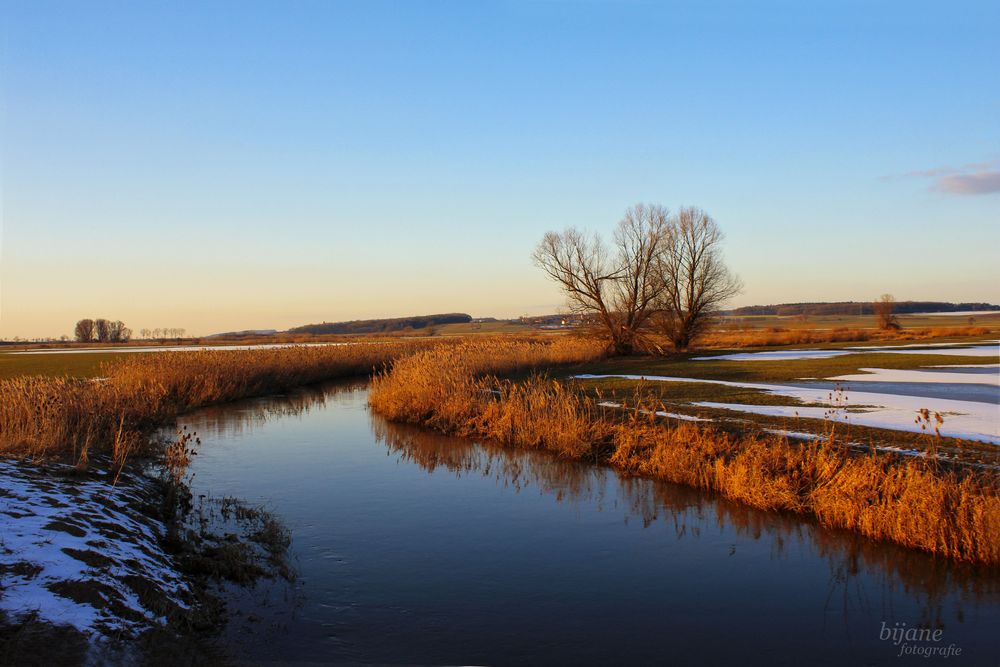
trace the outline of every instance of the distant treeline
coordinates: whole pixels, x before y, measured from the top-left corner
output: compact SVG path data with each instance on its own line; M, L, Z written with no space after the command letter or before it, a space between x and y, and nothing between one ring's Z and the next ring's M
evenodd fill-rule
M874 315L874 302L850 302L816 302L747 306L728 311L726 314L737 316L765 316L769 315L786 316L804 315L809 316L834 315ZM903 301L894 303L894 312L898 314L942 312L987 311L1000 311L1000 306L986 303L964 303L909 301Z
M289 329L287 333L326 334L361 334L386 333L407 330L417 330L437 325L457 323L468 323L472 321L471 315L461 313L448 313L398 318L358 320L331 323L311 324Z

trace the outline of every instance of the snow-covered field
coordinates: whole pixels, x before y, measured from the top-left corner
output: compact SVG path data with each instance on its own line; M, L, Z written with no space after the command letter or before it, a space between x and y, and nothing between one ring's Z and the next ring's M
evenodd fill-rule
M919 411L926 408L941 414L945 420L940 435L1000 444L1000 407L996 404L859 391L847 391L841 396L826 389L794 387L783 385L649 375L612 374L608 375L584 375L574 376L580 379L618 378L656 382L694 382L760 390L776 395L787 396L808 403L818 403L828 407L733 404L707 401L691 403L695 406L724 409L771 416L829 419L865 426L922 433L921 426L915 422Z
M828 358L861 353L898 354L919 354L992 358L992 363L956 365L932 365L916 369L861 368L858 372L825 378L826 382L849 383L844 392L833 391L815 378L803 378L796 386L654 375L578 375L582 380L610 377L658 382L693 382L759 390L814 405L809 407L794 405L753 405L706 401L691 403L696 406L787 418L803 417L841 421L865 426L913 432L933 431L934 426L921 423L917 416L925 409L939 413L944 419L940 435L1000 444L1000 409L995 392L1000 385L1000 341L986 341L978 344L929 343L895 346L859 346L836 349L796 349L738 353L696 357L700 361L775 361ZM940 389L924 390L916 387L940 385ZM956 386L969 386L970 390L958 392ZM955 395L976 400L956 400Z
M861 368L860 373L835 376L827 379L834 381L849 382L868 382L872 381L914 383L980 384L1000 387L1000 364L990 364L979 366L934 367L941 370ZM964 371L960 369L994 369L993 373L972 372ZM954 369L949 372L946 368Z
M74 474L73 467L62 465L33 465L0 458L0 608L12 622L29 617L59 626L69 625L95 641L108 637L132 636L152 626L166 624L165 614L175 609L187 609L192 599L191 591L159 544L165 527L142 510L154 498L150 481L140 475L123 475L114 486L108 474L92 471L84 475Z
M704 401L692 404L697 406L788 418L808 418L823 419L863 426L919 433L923 432L934 433L933 425L923 428L916 421L920 409L929 409L942 415L944 422L940 429L941 436L1000 444L1000 406L979 402L923 398L879 393L849 392L851 402L866 406L862 408L836 409L824 407L753 405L721 403ZM835 406L826 392L819 393L814 391L812 395L805 393L795 397L805 400ZM791 392L776 391L780 395L794 396Z

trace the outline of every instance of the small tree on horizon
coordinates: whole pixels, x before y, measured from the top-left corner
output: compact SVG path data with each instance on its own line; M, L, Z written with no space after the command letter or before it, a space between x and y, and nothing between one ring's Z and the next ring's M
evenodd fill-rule
M96 339L100 342L109 342L111 334L111 322L108 320L103 318L99 318L95 320Z
M892 294L884 293L873 303L873 310L876 316L878 327L883 330L894 330L901 328L894 314L895 306L895 299Z
M95 324L94 320L88 318L79 320L74 327L74 337L77 342L92 342L95 337Z
M108 326L108 338L109 342L127 342L131 339L132 331L120 320L118 321L110 322Z

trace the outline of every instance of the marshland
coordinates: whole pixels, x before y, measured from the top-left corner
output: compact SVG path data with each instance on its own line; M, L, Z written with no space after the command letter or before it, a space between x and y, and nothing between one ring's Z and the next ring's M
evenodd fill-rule
M995 89L997 7L972 1L931 8L911 3L564 2L391 0L277 3L72 3L46 0L0 5L0 164L0 665L546 664L889 665L904 661L995 666L1000 652L1000 213Z
M443 336L324 345L176 351L98 357L77 377L41 363L36 373L0 380L0 430L4 455L27 462L7 470L6 533L29 531L6 547L4 612L15 619L33 604L33 616L5 639L11 656L24 656L32 639L66 623L82 638L70 659L152 659L163 636L182 636L192 662L217 658L391 661L384 629L417 660L428 662L552 660L615 655L626 640L635 660L653 660L660 649L647 619L674 616L679 595L685 610L713 590L745 590L738 573L754 572L755 585L790 591L772 596L773 613L800 619L806 651L891 657L876 638L849 639L877 617L919 618L921 623L951 628L968 650L993 651L984 630L1000 618L1000 525L995 420L961 438L948 431L969 415L939 410L952 386L986 390L962 400L997 410L996 375L977 371L996 362L997 345L988 333L956 329L947 337L879 341L879 345L717 349L660 355L614 355L596 330L505 336ZM104 554L142 548L120 531L110 533L78 508L100 485L145 497L143 540L159 534L155 563L127 576L148 579L150 566L181 582L142 597L102 582L118 565ZM832 392L819 378L841 377L876 364L887 372L924 373L923 381L863 392L864 377ZM871 395L896 397L932 407L904 410L919 423L863 425L865 414L885 415ZM751 623L718 659L732 658L779 628ZM615 641L579 643L608 612L632 620L615 631ZM72 597L57 574L74 563L97 598ZM541 621L574 597L575 620L536 637ZM690 641L675 644L677 654L693 661L705 639L688 618ZM618 567L655 586L598 582ZM32 472L38 464L52 477L36 488L12 481ZM799 599L782 576L788 566L799 572L794 584L817 592ZM53 553L36 549L54 539L80 542ZM834 612L845 618L838 632L818 632ZM683 579L665 575L656 555L686 572ZM795 417L754 413L756 407L795 410ZM726 604L731 623L743 617L742 606ZM227 531L240 536L240 548L224 548ZM674 582L690 579L712 585L677 589ZM936 390L912 397L904 391L917 384ZM36 495L57 509L39 512ZM533 599L530 613L511 612ZM897 611L872 609L876 599Z

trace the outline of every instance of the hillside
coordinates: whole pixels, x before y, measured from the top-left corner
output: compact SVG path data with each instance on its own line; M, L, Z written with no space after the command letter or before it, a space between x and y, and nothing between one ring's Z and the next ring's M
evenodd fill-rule
M289 329L287 333L328 334L360 334L387 333L408 330L418 330L437 325L472 322L472 316L462 313L448 313L397 318L358 320L328 323L310 324Z

